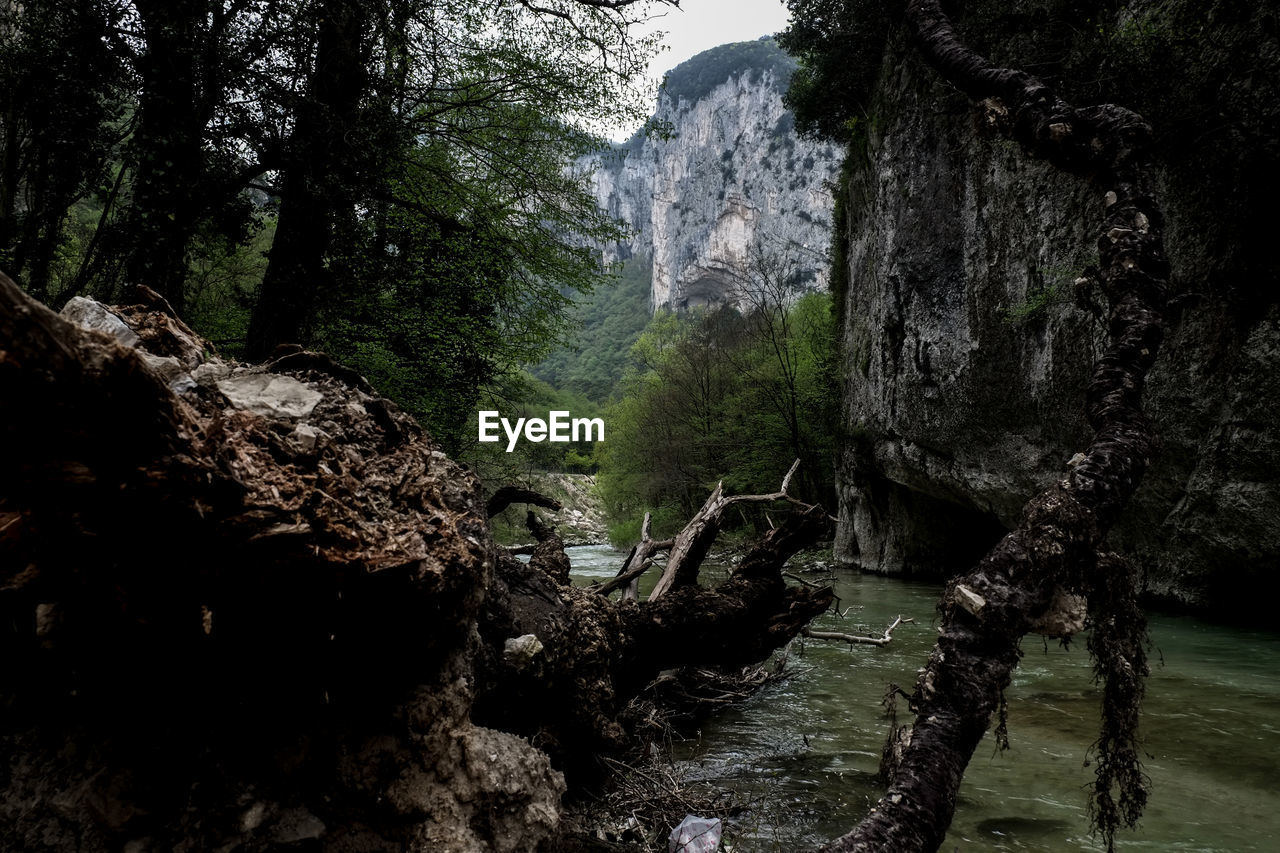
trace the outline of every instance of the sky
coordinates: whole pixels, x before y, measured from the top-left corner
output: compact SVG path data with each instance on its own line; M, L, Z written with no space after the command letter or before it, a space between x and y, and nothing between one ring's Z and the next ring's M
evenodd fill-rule
M656 86L666 71L706 49L723 44L757 39L761 36L778 32L786 27L788 15L784 0L681 0L679 9L665 7L660 15L649 22L643 32L666 31L664 43L668 48L656 56L649 69L655 88L654 106L656 106ZM625 140L636 128L619 128L611 134L617 142Z

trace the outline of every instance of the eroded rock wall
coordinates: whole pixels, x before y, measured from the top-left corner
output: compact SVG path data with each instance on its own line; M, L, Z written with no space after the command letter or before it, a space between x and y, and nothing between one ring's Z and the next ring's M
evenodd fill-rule
M733 302L733 289L754 245L793 260L812 289L825 288L833 199L829 182L835 177L840 151L830 144L800 139L794 131L793 118L781 101L789 78L778 70L744 70L694 100L663 94L654 120L669 129L669 136L638 137L601 158L594 174L594 191L603 209L635 228L628 242L605 249L608 259L648 256L653 262L652 305L678 309Z
M985 128L981 114L919 62L899 32L888 47L866 134L852 145L841 236L846 261L836 285L843 308L844 418L851 430L837 464L841 507L836 556L867 571L942 575L961 569L1013 523L1026 499L1043 487L1086 441L1082 399L1105 320L1092 313L1073 284L1097 258L1089 237L1103 203L1083 184L1029 159ZM1130 85L1159 138L1168 245L1179 306L1147 389L1147 409L1163 436L1163 451L1111 542L1140 562L1149 592L1179 602L1220 609L1248 606L1261 579L1274 573L1280 552L1280 434L1274 422L1280 395L1280 312L1276 304L1277 265L1261 227L1277 188L1275 80L1280 79L1275 18L1263 8L1175 3L1079 3L969 4L960 26L1011 65L1046 57L1049 81L1067 89L1072 75L1094 79L1091 101L1128 99L1108 93L1107 76L1129 68L1148 76ZM1192 92L1161 93L1159 79Z

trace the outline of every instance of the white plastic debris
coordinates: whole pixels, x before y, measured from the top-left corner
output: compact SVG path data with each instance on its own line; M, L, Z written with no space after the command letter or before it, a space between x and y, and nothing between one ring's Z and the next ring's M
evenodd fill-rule
M719 848L722 832L722 822L717 818L710 819L689 815L671 832L668 844L668 853L715 853Z

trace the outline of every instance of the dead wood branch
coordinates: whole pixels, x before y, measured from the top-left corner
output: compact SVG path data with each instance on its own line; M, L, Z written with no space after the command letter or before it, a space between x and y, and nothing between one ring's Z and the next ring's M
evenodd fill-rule
M789 502L806 511L811 510L811 506L788 494L790 483L800 464L797 458L787 472L778 491L768 494L724 496L722 482L718 484L703 506L677 535L663 574L650 594L649 600L657 600L673 589L696 584L699 569L718 535L724 512L732 506L747 503L771 503L779 501Z
M493 653L481 681L490 686L482 696L475 719L526 735L564 758L571 772L587 772L581 757L625 747L625 734L618 722L625 707L663 670L686 667L729 668L755 664L788 642L833 601L832 590L787 586L779 571L791 554L829 532L830 518L817 507L788 516L745 555L730 579L713 589L683 587L656 601L614 603L594 590L557 585L543 572L510 558L500 558L480 632ZM527 658L500 654L506 641L532 634L539 640L537 653Z
M791 579L811 588L820 588L824 585L811 581L807 580L791 572L784 572L783 577Z
M902 623L914 623L914 618L905 618L899 615L885 630L881 637L870 637L838 632L818 631L807 628L801 632L801 636L814 639L837 640L853 645L861 644L883 647L888 645L892 639L892 633Z
M613 580L596 588L597 592L607 596L617 589L625 587L621 600L638 600L638 580L653 564L653 557L659 553L670 550L674 544L674 540L653 540L650 535L651 513L645 512L642 524L640 541L633 547Z
M624 566L625 570L610 581L591 588L602 596L607 596L618 589L629 586L646 572L653 564L652 559L646 559L632 567L628 568ZM625 594L622 599L626 600Z

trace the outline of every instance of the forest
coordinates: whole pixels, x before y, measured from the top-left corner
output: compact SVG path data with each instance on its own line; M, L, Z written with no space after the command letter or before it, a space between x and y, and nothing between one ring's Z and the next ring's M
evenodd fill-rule
M1268 211L1280 184L1280 28L1275 3L1094 1L784 0L790 24L775 36L715 47L671 69L650 102L664 35L650 25L700 0L0 0L0 849L24 850L827 851L1261 849L1274 832L1278 636L1260 594L1280 552L1280 440L1271 413L1280 391L1280 322ZM562 412L603 424L602 438L484 442L482 411L517 420Z

